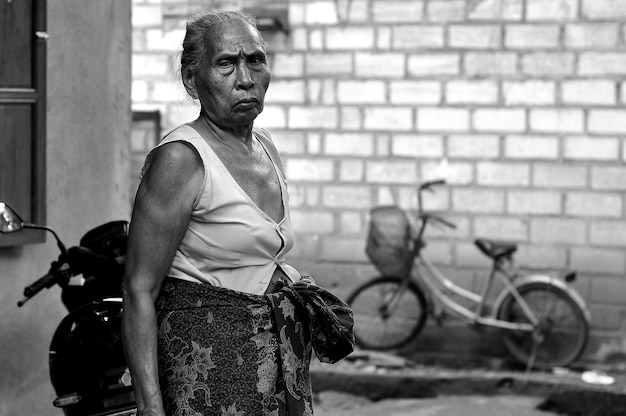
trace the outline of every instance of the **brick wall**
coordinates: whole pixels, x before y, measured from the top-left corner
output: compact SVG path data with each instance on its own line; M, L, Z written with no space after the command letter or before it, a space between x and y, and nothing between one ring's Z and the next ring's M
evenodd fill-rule
M476 235L518 241L520 248L517 264L538 268L572 268L581 272L576 287L592 307L594 336L588 355L599 359L626 349L626 340L622 334L626 326L626 151L625 140L626 128L626 2L614 0L285 0L291 32L270 34L273 77L263 113L256 122L270 130L285 159L297 242L291 261L314 272L343 294L374 272L364 254L368 209L378 204L397 203L408 209L416 206L415 185L422 181L444 176L450 184L427 199L428 207L446 211L459 227L453 232L435 231L428 252L463 285L471 285L487 263L470 243ZM194 117L198 109L185 97L174 68L188 13L207 6L207 2L134 0L133 108L162 110L165 130ZM214 7L241 8L255 2L213 2Z

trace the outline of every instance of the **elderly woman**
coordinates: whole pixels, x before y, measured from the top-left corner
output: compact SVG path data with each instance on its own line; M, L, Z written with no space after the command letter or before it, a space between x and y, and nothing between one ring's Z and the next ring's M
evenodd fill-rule
M271 78L263 41L252 18L236 12L213 12L201 15L188 23L181 59L181 77L188 94L201 103L199 118L172 131L147 157L133 211L128 245L122 325L124 346L133 381L139 415L312 415L311 392L308 370L312 347L319 356L338 355L326 361L335 361L351 351L352 339L349 311L339 300L331 309L319 300L327 293L283 261L293 242L286 184L279 155L266 131L253 128L253 121L263 109L264 97ZM321 320L337 326L339 336L320 335L316 328ZM315 347L315 339L319 340L328 355ZM348 324L337 318L338 313L348 317ZM346 342L340 345L333 340L343 337Z

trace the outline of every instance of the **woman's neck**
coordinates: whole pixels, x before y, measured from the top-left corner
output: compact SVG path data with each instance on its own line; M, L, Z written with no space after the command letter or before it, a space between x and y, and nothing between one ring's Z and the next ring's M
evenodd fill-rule
M237 140L245 144L250 143L252 138L252 124L243 126L226 126L220 125L214 122L205 114L202 112L196 121L203 125L221 141L230 142L233 140Z

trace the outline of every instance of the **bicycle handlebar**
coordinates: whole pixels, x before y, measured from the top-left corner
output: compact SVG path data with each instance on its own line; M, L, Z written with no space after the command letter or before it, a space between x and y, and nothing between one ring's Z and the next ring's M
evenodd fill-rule
M439 223L447 227L452 229L456 229L457 228L456 224L453 223L441 217L437 216L433 214L424 214L420 217L425 221L426 221L430 220L434 222Z
M420 191L424 190L428 190L434 186L442 185L446 184L446 180L442 179L437 179L439 180L433 180L422 183L419 188Z

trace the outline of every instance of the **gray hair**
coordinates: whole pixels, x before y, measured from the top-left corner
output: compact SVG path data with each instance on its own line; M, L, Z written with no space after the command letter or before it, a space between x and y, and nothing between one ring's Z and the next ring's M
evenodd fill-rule
M194 74L199 71L203 58L207 52L207 46L205 42L205 34L223 23L242 22L251 26L256 29L256 18L250 15L234 11L213 10L208 12L198 14L188 21L186 27L186 34L183 43L183 49L181 55L181 65L180 69L182 78L187 70ZM262 40L264 49L267 44Z

